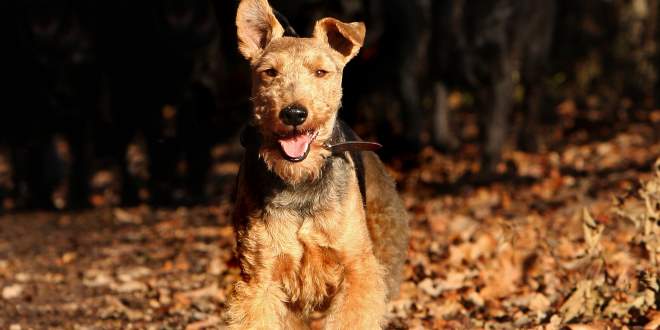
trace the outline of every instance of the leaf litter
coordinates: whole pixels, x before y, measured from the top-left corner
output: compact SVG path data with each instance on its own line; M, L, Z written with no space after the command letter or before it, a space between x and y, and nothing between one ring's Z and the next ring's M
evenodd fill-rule
M392 170L411 215L411 240L400 295L388 304L389 329L657 329L660 325L660 169L658 133L651 128L630 126L605 140L571 142L547 152L534 154L508 150L504 156L508 179L484 185L465 184L464 177L479 166L469 145L453 156L426 149L418 155L418 166L405 169L393 163ZM227 200L212 206L172 209L146 207L92 210L68 214L41 211L0 216L0 329L224 329L223 313L232 284L240 275L233 253L233 234L229 218L231 206Z

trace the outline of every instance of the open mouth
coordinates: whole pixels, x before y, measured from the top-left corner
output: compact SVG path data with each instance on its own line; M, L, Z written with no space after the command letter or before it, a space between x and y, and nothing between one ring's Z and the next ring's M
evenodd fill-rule
M315 132L311 131L298 131L294 130L293 133L278 137L278 141L280 145L280 148L285 159L292 162L298 162L304 160L307 156L309 152L311 144L318 135L318 131Z

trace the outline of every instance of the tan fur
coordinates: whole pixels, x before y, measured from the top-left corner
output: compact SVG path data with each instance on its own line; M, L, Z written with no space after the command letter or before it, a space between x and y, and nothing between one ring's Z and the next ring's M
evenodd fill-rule
M325 329L379 329L383 324L387 297L397 293L407 246L407 216L392 183L375 154L364 152L367 194L366 209L363 203L353 162L349 155L333 156L322 145L332 134L341 100L341 79L344 66L358 51L364 39L365 29L363 23L344 23L328 17L317 22L313 38L291 38L282 36L284 30L276 20L266 0L242 0L237 15L239 49L252 66L254 110L250 124L257 128L261 138L258 150L247 151L239 173L237 195L233 218L243 279L235 284L227 313L230 329L306 329L308 319L313 312L325 312ZM319 132L306 159L299 162L292 162L283 158L277 144L277 136L291 130L278 119L280 110L294 102L308 109L308 117L299 129ZM273 76L265 71L275 69L278 75ZM328 74L317 76L317 70L322 70Z

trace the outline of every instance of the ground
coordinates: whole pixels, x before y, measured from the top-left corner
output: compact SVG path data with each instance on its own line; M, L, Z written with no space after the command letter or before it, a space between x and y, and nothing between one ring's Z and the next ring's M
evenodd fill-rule
M654 169L654 162L660 154L659 110L622 125L589 126L580 129L565 123L576 122L568 108L559 128L544 131L546 149L538 153L506 152L500 180L478 185L465 176L477 168L475 147L469 143L452 155L428 149L419 152L412 166L395 159L389 161L391 172L397 180L404 200L412 216L412 237L401 295L389 304L389 329L551 329L660 328L660 278L658 274L660 254L660 169ZM228 218L231 208L228 201L209 207L155 209L147 206L83 211L74 213L22 212L0 216L0 329L222 329L222 314L232 282L238 277L238 268L232 253L233 235Z

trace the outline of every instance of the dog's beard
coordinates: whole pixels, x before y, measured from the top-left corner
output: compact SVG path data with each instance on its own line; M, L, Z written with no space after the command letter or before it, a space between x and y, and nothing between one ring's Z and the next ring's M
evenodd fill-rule
M324 146L324 141L328 140L332 132L332 128L334 124L334 120L330 120L317 128L319 129L296 132L282 136L271 136L270 141L265 143L260 149L259 154L260 158L264 161L268 169L274 173L285 182L294 185L305 182L313 182L321 177L326 159L331 156L331 152Z
M313 143L309 145L305 158L299 161L291 161L284 157L281 147L263 147L260 149L259 156L264 162L269 170L273 172L285 182L294 185L305 182L311 182L316 180L321 177L324 163L331 152L319 145Z

